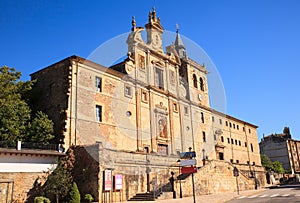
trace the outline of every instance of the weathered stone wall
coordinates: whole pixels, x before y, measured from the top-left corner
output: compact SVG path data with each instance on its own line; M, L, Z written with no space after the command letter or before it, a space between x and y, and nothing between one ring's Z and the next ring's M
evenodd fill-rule
M206 165L199 168L197 173L194 174L195 190L196 195L203 195L219 193L233 191L237 191L237 181L239 190L244 190L255 189L254 178L249 178L240 172L237 180L233 175L233 170L234 166L228 162L222 161L218 161L207 161ZM181 185L182 191L183 196L192 196L193 193L192 188L192 174L188 178L183 181L181 181ZM180 190L180 179L176 183L176 193L179 194Z
M99 201L99 189L98 191L99 185L98 177L99 175L99 164L97 159L93 158L92 154L87 153L86 149L83 147L78 146L74 146L75 163L74 166L74 179L77 184L80 193L82 198L82 200L85 194L90 194L94 197L94 201Z
M97 144L80 149L80 158L86 160L77 160L83 167L75 168L80 171L84 166L95 167L87 170L95 172L87 174L83 177L79 178L83 184L79 183L79 188L80 192L85 191L90 193L98 197L99 203L105 199L109 199L112 195L114 201L124 201L129 199L137 193L142 193L147 191L160 190L167 192L171 189L167 187L171 175L171 171L175 173L174 177L175 179L181 174L179 165L177 164L178 156L163 156L152 154L139 153L116 150L106 149ZM233 171L234 165L226 161L210 160L206 160L206 164L198 168L198 172L194 174L196 194L198 195L218 193L232 191L237 191L237 186L236 179L233 175ZM247 165L236 165L240 171L238 182L239 190L255 189L254 177L250 177L251 172L254 172L256 178L259 180L260 186L264 186L265 182L264 169L259 166L251 166L251 171ZM112 175L123 174L123 190L119 191L107 192L103 192L103 172L107 169L113 169ZM183 196L192 196L192 182L191 175L181 181L182 190ZM175 183L175 190L178 197L180 193L180 182L178 179ZM98 165L94 163L99 163L98 180L95 168L98 169ZM94 188L87 189L93 185ZM95 188L99 188L99 190L94 191ZM89 155L82 155L87 152Z
M261 141L260 146L262 153L269 157L271 161L278 161L281 163L282 163L284 169L287 170L291 169L291 165L290 161L288 145L286 140L279 140L274 141L270 139L269 140L265 139L267 140L262 142Z
M24 203L28 199L30 195L34 195L34 191L31 190L38 184L43 182L43 178L42 177L46 174L42 173L0 173L0 180L3 179L9 179L14 181L13 190L13 202L16 203ZM4 186L5 188L6 184L2 183L0 183L0 187ZM3 202L1 198L3 198L2 193L0 196L0 201Z
M33 110L40 110L46 113L49 117L54 123L54 132L56 136L56 143L61 143L65 140L69 146L68 139L64 140L64 132L66 131L66 122L68 122L67 117L67 111L69 107L69 92L71 91L70 86L72 77L67 77L72 73L71 64L69 58L67 59L52 65L35 73L31 75L31 79L36 81L33 89L35 98L32 100L34 103L33 107L36 108Z

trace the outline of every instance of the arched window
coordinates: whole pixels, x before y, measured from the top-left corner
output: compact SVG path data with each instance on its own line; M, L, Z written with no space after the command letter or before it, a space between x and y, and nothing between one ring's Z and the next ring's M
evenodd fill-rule
M201 91L204 91L204 82L202 77L200 77L200 87Z
M197 78L195 74L193 74L193 86L196 88L198 88L198 84L196 83L198 83Z

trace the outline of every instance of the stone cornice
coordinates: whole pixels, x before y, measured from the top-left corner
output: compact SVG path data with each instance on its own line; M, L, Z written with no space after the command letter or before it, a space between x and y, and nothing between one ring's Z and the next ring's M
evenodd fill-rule
M57 152L59 151L42 150L32 150L26 149L18 150L14 149L0 148L0 154L8 154L13 155L11 154L20 155L28 155L45 156L55 156L59 157L60 156L65 156L65 153Z

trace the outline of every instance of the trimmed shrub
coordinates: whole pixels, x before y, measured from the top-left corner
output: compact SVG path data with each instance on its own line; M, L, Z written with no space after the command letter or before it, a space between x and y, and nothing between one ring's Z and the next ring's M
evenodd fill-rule
M51 203L51 202L48 198L41 196L36 197L34 199L34 203Z
M70 188L68 196L69 196L68 201L68 203L80 203L80 195L76 182L73 182L72 187Z
M84 198L88 203L91 203L94 199L92 195L90 194L86 194Z

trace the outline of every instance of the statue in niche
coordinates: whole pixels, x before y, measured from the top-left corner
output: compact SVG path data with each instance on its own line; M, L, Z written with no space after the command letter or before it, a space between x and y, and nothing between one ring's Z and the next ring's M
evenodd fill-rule
M145 57L141 55L139 55L139 68L144 69L145 69Z
M163 138L167 138L167 121L165 117L162 117L158 119L158 133L159 137Z

